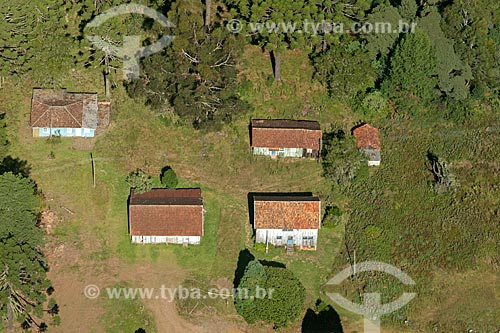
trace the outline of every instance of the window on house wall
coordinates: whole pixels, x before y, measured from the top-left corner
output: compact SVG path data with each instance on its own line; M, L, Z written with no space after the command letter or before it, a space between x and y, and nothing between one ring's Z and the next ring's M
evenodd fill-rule
M307 247L311 247L314 246L314 237L312 236L303 236L302 239L302 245Z

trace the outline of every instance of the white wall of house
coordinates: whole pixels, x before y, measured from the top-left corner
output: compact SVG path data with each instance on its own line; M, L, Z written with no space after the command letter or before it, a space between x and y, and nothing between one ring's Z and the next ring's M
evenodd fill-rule
M266 147L252 147L253 154L256 155L262 155L276 157L303 157L304 149L302 148L281 148L275 149L273 150ZM312 154L312 149L311 152Z
M256 243L268 243L277 246L285 246L291 236L294 245L300 247L309 247L316 248L317 245L318 231L317 229L256 229Z
M138 244L160 244L164 243L183 244L199 244L201 237L199 236L131 236L131 242Z

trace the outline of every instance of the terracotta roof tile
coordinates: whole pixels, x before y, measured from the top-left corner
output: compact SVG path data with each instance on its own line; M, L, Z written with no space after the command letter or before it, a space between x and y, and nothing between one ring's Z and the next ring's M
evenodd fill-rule
M95 129L97 126L97 112L98 106L96 93L69 93L65 90L33 89L32 104L30 123L32 127L61 128L91 128Z
M131 193L129 205L130 232L131 236L203 236L203 200L200 189L181 189L177 190L159 189L154 189L149 192L138 194Z
M293 197L284 195L283 197L269 196L254 196L254 225L255 229L320 229L320 207L321 203L319 198L310 196L308 197Z
M302 148L307 149L320 150L322 133L318 122L312 121L278 120L252 120L252 125L251 134L252 132L251 145L254 147L281 148Z
M379 136L378 129L367 124L358 127L353 130L353 134L357 141L357 148L362 149L369 148L380 149L380 141Z

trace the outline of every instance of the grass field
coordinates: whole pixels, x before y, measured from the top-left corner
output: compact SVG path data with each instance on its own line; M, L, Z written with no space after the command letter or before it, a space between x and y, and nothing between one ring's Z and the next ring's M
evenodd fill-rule
M409 317L413 330L459 331L469 324L480 331L491 330L500 314L497 306L500 293L498 281L498 188L498 127L495 121L465 125L459 129L453 124L428 125L404 120L393 120L378 124L382 134L382 166L372 172L368 182L342 193L323 178L321 164L315 161L275 160L251 156L249 149L248 124L251 117L318 119L325 130L334 125L348 130L358 118L351 110L330 100L322 86L311 81L311 70L305 53L287 52L282 55L282 85L272 85L270 59L257 48L248 48L241 63L243 79L248 80L239 93L255 107L253 111L215 133L203 133L178 124L167 125L140 102L129 99L121 86L114 90L110 128L96 139L89 139L79 146L75 140L63 139L61 143L49 144L43 139L33 139L27 123L29 117L31 84L10 85L0 90L1 111L6 111L12 144L11 155L28 161L31 175L45 196L47 208L55 211L60 218L49 240L50 276L56 287L55 297L61 304L61 333L83 326L93 332L132 332L148 323L149 331L196 331L189 322L202 322L215 331L230 325L251 331L269 329L265 327L246 327L230 303L219 300L202 304L178 304L184 323L169 304L151 302L105 300L103 296L91 303L83 297L81 290L90 282L104 287L119 285L158 287L159 283L221 286L231 286L241 251L247 249L258 259L281 262L296 274L307 289L307 306L312 307L318 297L326 300L324 285L328 278L347 264L344 248L344 224L332 230L320 229L318 252L302 251L286 257L284 249L273 249L267 254L253 246L247 201L247 192L292 191L309 191L319 195L323 202L335 203L348 212L347 229L350 247L356 248L359 260L374 259L397 264L416 279L418 296L407 311L399 312L384 323L402 332L401 320ZM166 165L171 165L181 179L180 187L201 186L206 212L205 235L200 246L139 246L130 244L127 227L127 198L129 191L125 179L128 172L140 168L152 175L157 185L160 169ZM432 178L425 165L426 150L431 150L448 161L460 182L460 187L455 194L435 195L429 184ZM99 77L74 73L67 81L67 89L94 91L100 86ZM336 307L342 318L345 331L359 330L359 318ZM90 152L96 160L96 188L92 186ZM366 284L367 288L374 288L387 281L382 279ZM389 298L402 289L396 286L388 292ZM160 326L177 319L181 326ZM296 331L301 325L297 321L289 330ZM344 286L347 294L355 288ZM119 317L128 318L117 324Z

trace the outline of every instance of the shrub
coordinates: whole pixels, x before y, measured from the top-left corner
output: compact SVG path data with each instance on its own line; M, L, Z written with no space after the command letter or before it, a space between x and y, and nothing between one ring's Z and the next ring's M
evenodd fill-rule
M266 245L263 243L255 243L254 245L254 249L259 252L265 252L266 250Z
M175 189L177 186L179 181L177 176L173 169L171 167L167 166L162 169L162 172L160 177L161 183L166 187L164 188Z
M243 297L238 294L235 298L235 306L239 314L249 323L254 323L258 321L262 321L273 324L275 328L284 327L290 322L296 319L302 312L304 308L305 296L305 289L299 280L288 269L281 267L276 267L264 266L258 261L251 261L246 267L245 272L239 285L240 290L245 290Z
M132 172L126 177L126 181L129 186L138 194L150 191L152 187L152 181L151 176L147 175L146 173L139 169L136 169L138 170Z
M343 213L341 209L339 207L335 206L327 206L323 219L323 227L328 228L332 228L336 226L341 220L342 215Z

